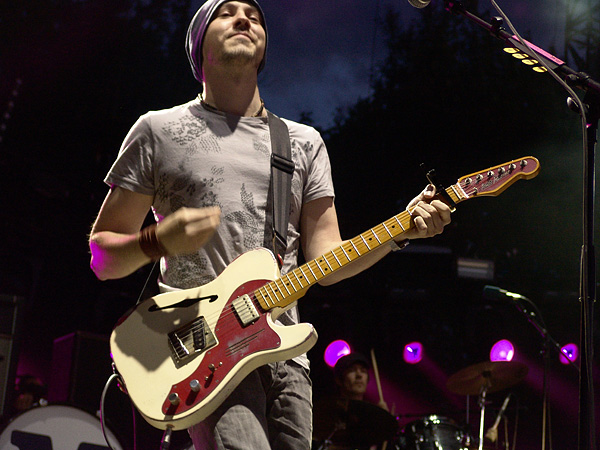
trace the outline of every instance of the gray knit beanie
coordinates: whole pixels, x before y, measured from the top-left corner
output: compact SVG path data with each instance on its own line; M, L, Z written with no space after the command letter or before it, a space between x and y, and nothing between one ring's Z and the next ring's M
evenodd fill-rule
M201 6L192 19L187 32L185 47L186 51L194 76L199 82L203 82L202 73L202 45L206 30L209 24L212 20L214 14L221 5L231 0L208 0ZM268 43L266 22L262 9L256 0L240 0L256 7L261 15L266 38L265 47L265 55L259 66L258 73L263 69L266 61L266 44Z

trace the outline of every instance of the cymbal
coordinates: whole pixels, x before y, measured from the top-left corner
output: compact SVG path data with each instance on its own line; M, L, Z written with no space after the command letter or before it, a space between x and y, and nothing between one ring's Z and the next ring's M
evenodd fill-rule
M449 390L455 393L463 395L479 395L483 387L487 386L487 393L499 391L512 386L521 381L528 374L528 369L526 365L522 363L514 361L497 361L493 362L484 362L473 365L463 369L451 376L448 380L446 385Z
M316 404L314 410L314 438L318 441L331 440L333 444L343 447L348 446L354 448L360 446L368 446L378 444L393 438L398 429L398 424L393 416L383 409L368 402L344 399L327 399Z

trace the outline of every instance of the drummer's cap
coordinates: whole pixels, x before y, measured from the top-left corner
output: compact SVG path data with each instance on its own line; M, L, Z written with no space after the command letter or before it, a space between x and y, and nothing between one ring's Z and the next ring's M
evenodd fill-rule
M341 378L346 370L356 363L360 364L369 369L370 365L368 359L362 354L357 352L353 352L340 358L335 365L334 372L335 378Z

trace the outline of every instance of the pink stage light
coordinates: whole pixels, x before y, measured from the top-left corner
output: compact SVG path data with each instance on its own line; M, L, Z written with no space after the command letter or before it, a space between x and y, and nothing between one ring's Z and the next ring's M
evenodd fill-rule
M412 342L404 346L403 357L406 363L411 364L416 364L420 362L423 357L423 345L419 342Z
M568 361L575 362L577 359L579 354L579 350L577 345L573 343L565 344L561 349L561 354L559 357L561 363L566 365L571 363Z
M351 353L351 349L349 344L343 340L337 340L330 343L325 350L324 355L324 360L327 365L331 367L334 367L337 361L342 357Z
M515 352L513 344L508 340L504 339L495 343L492 347L490 354L490 361L512 361Z

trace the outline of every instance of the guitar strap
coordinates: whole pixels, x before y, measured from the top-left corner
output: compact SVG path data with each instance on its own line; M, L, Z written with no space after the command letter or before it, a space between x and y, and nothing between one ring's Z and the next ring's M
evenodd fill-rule
M287 232L290 208L291 184L295 166L291 156L291 146L288 128L282 120L267 110L272 149L271 160L271 176L266 208L264 245L273 251L281 268L287 247Z

